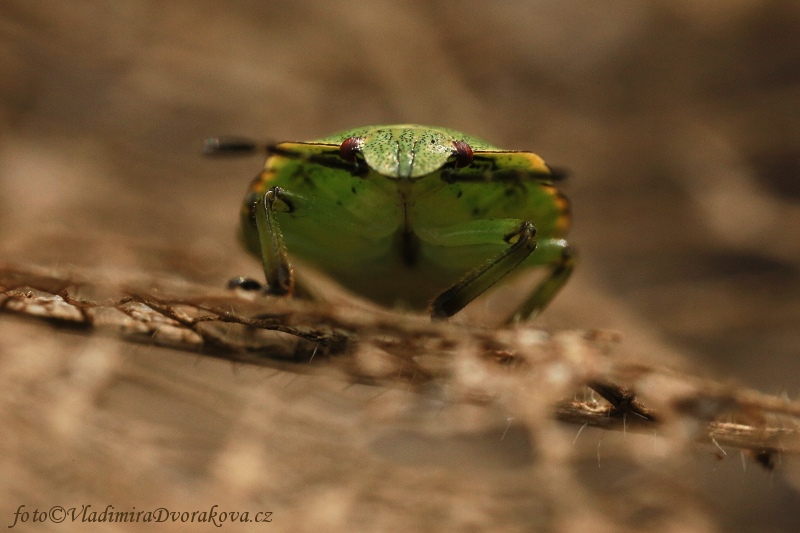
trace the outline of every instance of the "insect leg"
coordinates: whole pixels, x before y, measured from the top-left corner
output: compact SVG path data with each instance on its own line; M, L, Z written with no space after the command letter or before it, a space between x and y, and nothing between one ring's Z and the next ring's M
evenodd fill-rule
M241 289L245 291L258 291L262 290L262 284L255 279L243 276L237 276L229 280L227 284L228 289Z
M285 246L281 232L275 217L276 205L283 206L285 210L292 210L292 205L280 187L272 187L264 194L263 198L256 203L255 216L263 266L267 283L265 290L268 294L285 295L292 293L294 283L293 274L288 259Z
M435 319L440 319L452 316L514 269L521 263L536 249L535 228L531 222L523 222L515 232L508 235L504 239L512 245L484 265L472 271L454 285L444 291L435 298L431 306L431 316Z
M576 253L565 239L547 239L539 242L537 249L538 261L546 261L550 269L547 275L519 307L515 313L510 317L509 321L516 317L520 317L524 320L530 320L536 317L549 303L568 280L572 273L576 262Z

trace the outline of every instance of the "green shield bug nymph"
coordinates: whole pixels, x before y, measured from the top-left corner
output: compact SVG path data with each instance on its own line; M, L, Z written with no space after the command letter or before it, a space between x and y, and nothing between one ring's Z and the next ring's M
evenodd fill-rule
M241 211L241 237L247 249L263 261L267 293L282 295L293 293L294 276L290 263L291 256L316 266L353 292L389 306L401 302L413 307L428 308L433 318L450 317L515 269L539 266L548 268L546 276L518 307L517 314L529 319L543 309L567 281L574 267L574 254L564 237L570 224L569 203L552 185L556 177L540 157L531 152L502 150L474 137L450 129L412 125L359 127L310 142L285 142L265 147L268 156L263 171L251 184ZM207 144L208 153L234 153L256 150L250 141L211 139ZM241 283L252 288L259 285L250 279Z

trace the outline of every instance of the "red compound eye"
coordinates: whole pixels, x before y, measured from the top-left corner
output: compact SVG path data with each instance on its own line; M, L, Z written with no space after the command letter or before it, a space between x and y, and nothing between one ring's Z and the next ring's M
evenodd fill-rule
M356 155L363 145L363 139L356 137L351 137L344 140L340 146L340 156L346 161L356 163Z
M454 141L453 143L456 149L455 154L456 158L455 163L456 168L459 168L467 166L472 163L473 159L473 152L471 148L468 144L463 141Z

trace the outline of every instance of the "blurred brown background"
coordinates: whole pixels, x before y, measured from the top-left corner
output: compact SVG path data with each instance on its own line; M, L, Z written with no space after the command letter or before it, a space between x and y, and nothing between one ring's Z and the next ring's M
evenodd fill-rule
M239 201L260 160L204 160L199 153L204 136L229 133L269 140L304 140L364 124L414 122L452 127L515 149L530 149L573 174L565 187L575 214L572 238L582 257L575 278L540 321L541 326L619 329L631 351L795 399L800 389L800 4L794 0L535 0L502 2L392 1L367 2L2 2L0 19L0 261L146 276L166 273L221 286L233 274L259 275L259 264L239 249L235 236ZM668 530L677 508L685 531L796 531L800 526L798 490L783 475L742 468L737 456L716 464L709 452L665 469L645 461L599 462L608 477L584 490L600 499L572 521L515 473L514 451L474 442L455 453L459 465L409 462L381 453L379 433L445 426L460 434L506 421L501 414L451 407L436 415L411 415L395 404L367 401L376 391L355 392L334 379L293 377L67 333L2 314L0 354L7 442L0 473L5 495L0 522L10 523L17 505L61 505L69 495L98 507L178 503L186 508L221 500L241 509L269 507L280 530L434 529L444 523L461 530L638 530ZM587 470L599 467L593 451L606 436L589 432ZM628 510L613 494L638 494ZM302 474L286 465L298 460L311 470ZM47 524L40 529L66 532L73 526ZM423 496L437 491L441 507ZM416 405L419 399L402 398L398 405ZM276 423L283 438L269 440ZM333 446L339 460L323 459ZM350 470L368 471L368 482Z

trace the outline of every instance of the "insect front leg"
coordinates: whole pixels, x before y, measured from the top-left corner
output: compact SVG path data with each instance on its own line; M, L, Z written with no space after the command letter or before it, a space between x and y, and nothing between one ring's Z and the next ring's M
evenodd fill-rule
M437 296L431 304L431 316L435 319L447 318L458 312L527 259L536 248L537 244L535 239L536 229L531 222L525 221L520 223L514 231L503 236L504 240L511 245L505 250L480 267L470 272L455 284ZM451 240L457 235L463 235L470 239L486 237L496 232L498 226L482 229L475 227L463 232L464 228L454 228L450 236ZM444 233L438 237L445 237ZM447 242L445 238L441 242ZM453 239L449 242L455 243Z
M315 183L307 184L305 194L296 194L292 188L277 186L251 191L245 201L241 216L240 237L249 251L261 259L266 281L265 292L269 294L306 296L316 300L325 299L323 295L308 277L304 278L302 267L295 271L290 263L295 259L338 279L345 277L363 266L364 258L370 258L378 245L387 247L392 243L389 238L396 230L396 225L387 220L382 224L383 205L379 203L375 208L368 194L357 194L351 191L359 182L354 181L354 185L347 183L339 187L316 187ZM242 282L234 279L234 286L246 288L256 284L246 278ZM363 197L366 202L353 205L352 196L357 200ZM364 279L356 276L356 282Z
M275 214L278 209L291 212L294 207L288 196L281 187L273 187L268 190L255 206L255 220L257 229L263 267L266 279L265 293L276 295L287 295L293 293L294 283L294 276L288 260L285 244Z

